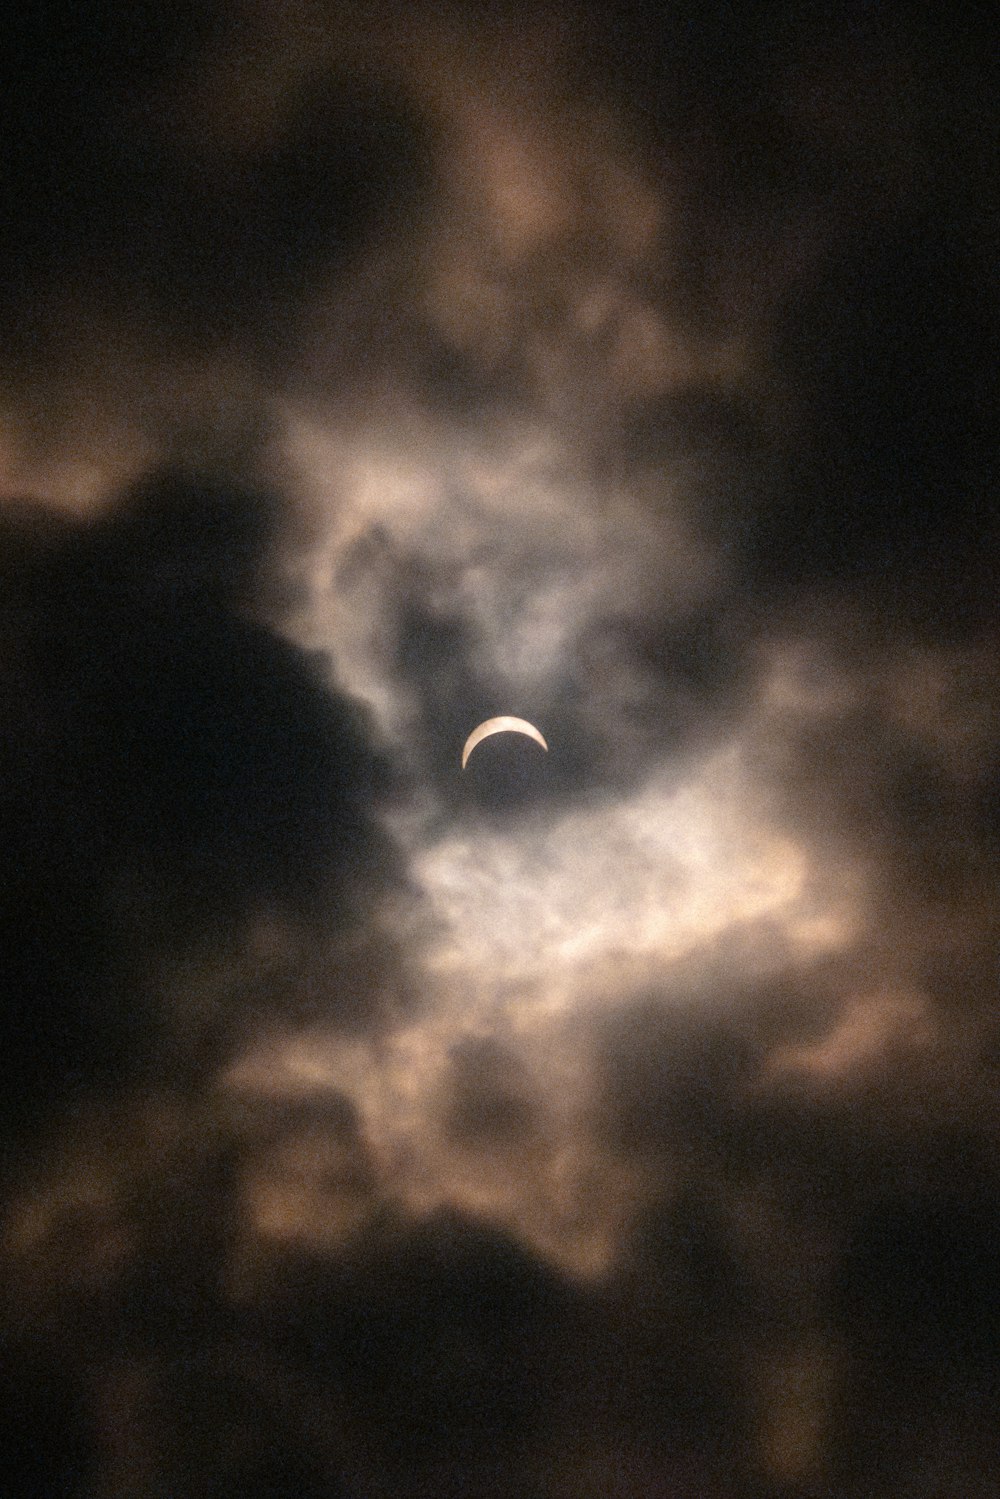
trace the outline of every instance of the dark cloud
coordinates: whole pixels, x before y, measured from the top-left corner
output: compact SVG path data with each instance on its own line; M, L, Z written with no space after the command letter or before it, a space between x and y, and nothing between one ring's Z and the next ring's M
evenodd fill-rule
M118 20L94 5L34 7L4 60L4 200L9 204L3 254L3 307L9 348L7 379L22 360L29 369L48 342L56 359L75 343L72 319L89 300L111 303L117 316L148 321L209 353L223 340L247 342L260 357L281 355L301 301L324 275L337 275L370 232L418 192L427 156L415 119L401 93L346 78L287 69L289 84L272 118L263 99L259 118L249 118L242 142L230 142L223 71L209 94L212 58L238 57L242 44L272 50L275 68L283 67L281 31L231 5L195 2L165 13L147 4ZM329 28L329 46L336 51L336 32Z
M465 1041L453 1052L451 1074L444 1114L449 1137L472 1148L487 1151L508 1145L520 1149L530 1144L539 1127L539 1105L535 1096L536 1087L526 1075L523 1062L516 1054L489 1040Z
M335 925L367 907L368 892L395 878L389 845L372 821L371 803L388 788L387 771L368 747L360 713L327 689L321 668L249 615L278 504L274 495L180 474L161 474L88 525L58 527L35 511L8 512L9 565L5 673L9 687L4 731L5 919L10 957L5 976L6 1107L35 1111L76 1083L122 1077L171 1021L154 1000L161 964L169 953L232 945L235 934L272 907Z
M440 9L141 5L117 19L86 6L34 8L0 62L3 163L0 578L2 899L0 1297L5 1493L67 1496L596 1496L880 1499L995 1492L998 1306L990 1275L997 1220L995 519L988 498L996 459L995 64L972 31L915 3L883 17L866 7L507 7L482 24ZM551 745L495 735L460 769L465 735L496 712L536 721Z
M892 611L938 639L981 628L991 615L990 583L980 560L993 549L993 524L983 482L996 461L991 411L995 408L996 318L976 294L952 223L942 224L923 211L877 227L845 246L798 306L782 339L781 358L795 387L809 392L811 441L789 480L790 499L754 537L755 571L764 586L855 584L883 593Z
M546 1268L509 1239L455 1218L442 1218L414 1231L391 1234L364 1256L333 1334L342 1350L353 1418L374 1446L398 1463L462 1445L516 1448L544 1426L554 1392L545 1367L559 1343L558 1328L572 1303L572 1293Z
M728 1013L705 1016L705 999L719 1003L714 989L691 996L682 992L644 996L618 1007L601 1036L597 1046L604 1074L604 1126L612 1143L629 1153L700 1152L727 1135L745 1112L745 1092L758 1067L752 1034L740 1035L732 1019L733 996L721 996Z

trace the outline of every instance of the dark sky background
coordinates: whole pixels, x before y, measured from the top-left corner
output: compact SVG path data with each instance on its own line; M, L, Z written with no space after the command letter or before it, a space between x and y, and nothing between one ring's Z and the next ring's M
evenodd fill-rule
M30 5L0 48L0 788L3 962L0 966L0 1493L49 1499L500 1499L977 1499L1000 1494L997 612L998 67L981 29L930 6L670 5L455 8L261 0L103 7ZM496 712L528 716L550 744L497 735L459 769L464 737Z

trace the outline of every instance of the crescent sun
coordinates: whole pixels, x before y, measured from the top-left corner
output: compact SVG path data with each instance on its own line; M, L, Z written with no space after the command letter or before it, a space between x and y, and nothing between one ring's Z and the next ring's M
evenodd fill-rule
M464 745L461 764L463 771L472 752L483 739L499 732L515 732L523 734L532 739L547 752L548 746L540 731L528 721L515 716L497 716L482 722L469 736Z

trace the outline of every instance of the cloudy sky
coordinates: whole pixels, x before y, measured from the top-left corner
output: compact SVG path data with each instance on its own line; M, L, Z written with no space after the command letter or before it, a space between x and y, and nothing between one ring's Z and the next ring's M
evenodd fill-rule
M459 8L255 0L134 5L115 18L89 3L31 7L0 64L5 221L0 242L0 804L3 810L0 1228L4 1493L59 1499L418 1499L918 1499L996 1496L1000 1311L997 677L997 81L981 37L928 7L662 5ZM460 768L468 732L499 712L528 717L548 741L495 735Z

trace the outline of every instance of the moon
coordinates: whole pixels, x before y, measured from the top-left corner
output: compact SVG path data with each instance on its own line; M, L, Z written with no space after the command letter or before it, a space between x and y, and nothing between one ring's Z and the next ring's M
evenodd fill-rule
M523 734L532 739L547 752L548 748L546 741L537 727L522 718L511 716L497 716L482 722L468 737L463 748L461 764L464 769L472 752L483 739L499 732L515 732Z

